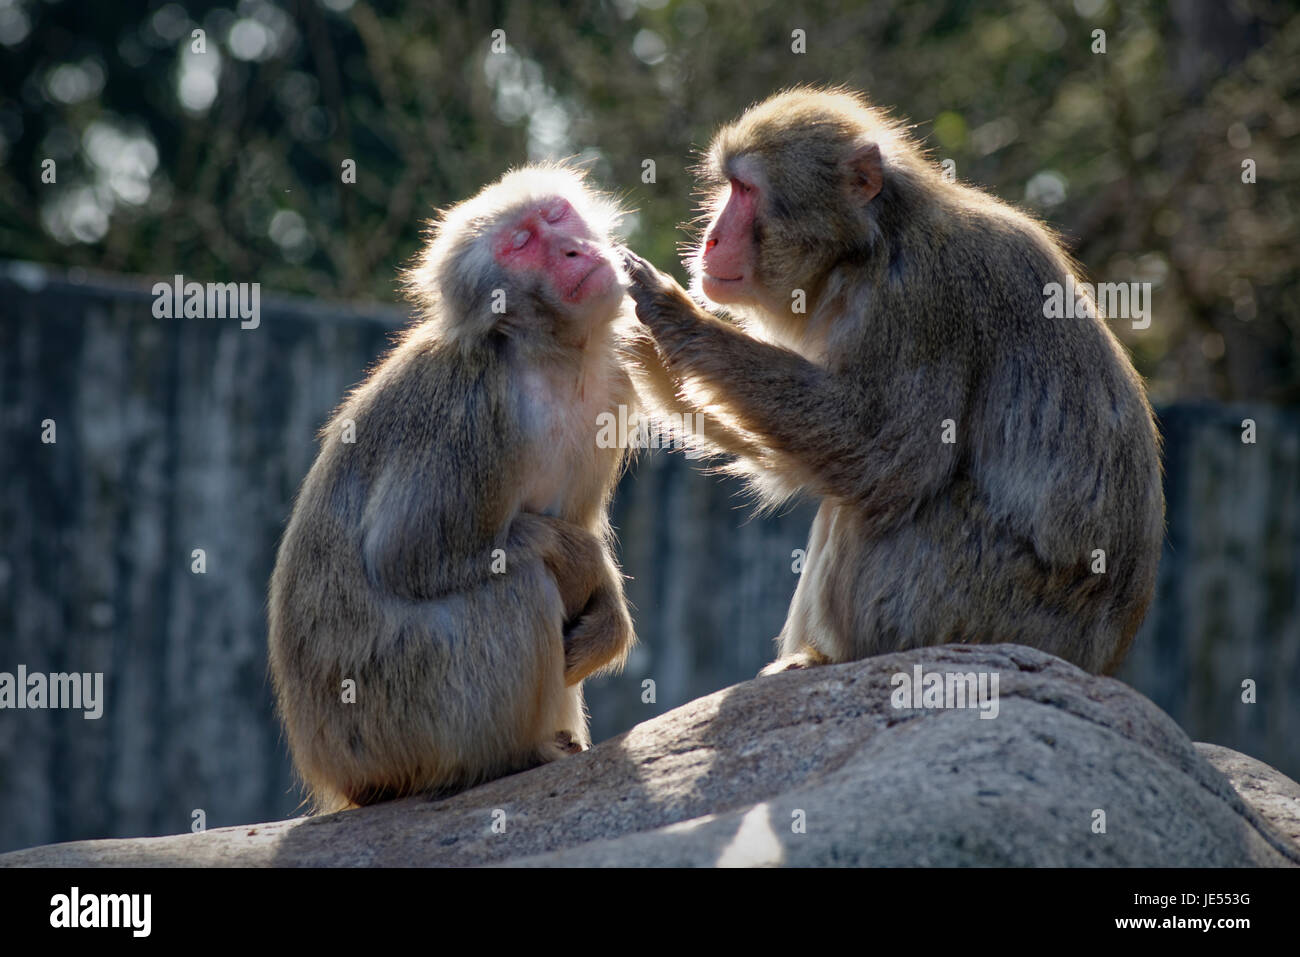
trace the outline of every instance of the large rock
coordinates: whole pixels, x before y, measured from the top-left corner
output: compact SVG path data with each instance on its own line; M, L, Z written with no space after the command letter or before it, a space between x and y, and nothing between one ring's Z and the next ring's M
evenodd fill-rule
M1199 753L1226 777L1240 796L1263 817L1294 844L1300 847L1300 784L1263 762L1222 746L1198 742L1195 746Z
M412 799L340 814L151 839L89 841L35 848L0 856L10 866L119 865L819 865L1224 866L1300 864L1300 848L1269 819L1295 837L1300 819L1300 787L1264 765L1225 749L1207 749L1267 815L1251 806L1163 711L1119 681L1091 676L1058 659L1017 645L928 648L750 681L696 700L575 757L436 801ZM891 705L891 675L924 671L999 673L998 714L990 721L975 710L898 710Z

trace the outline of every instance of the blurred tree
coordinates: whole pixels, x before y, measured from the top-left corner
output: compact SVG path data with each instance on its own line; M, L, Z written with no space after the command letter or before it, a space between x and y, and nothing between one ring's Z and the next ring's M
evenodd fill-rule
M675 265L680 223L692 216L689 166L714 127L777 88L799 82L844 83L912 118L937 158L952 159L960 178L1035 209L1061 230L1092 277L1100 281L1151 281L1156 292L1153 325L1140 333L1116 322L1160 400L1187 396L1300 400L1298 237L1300 18L1284 0L1008 1L997 11L956 0L894 0L866 5L764 0L615 0L558 4L365 3L352 0L191 0L141 5L0 0L0 157L0 255L83 267L263 282L267 287L346 299L393 297L395 268L415 250L420 220L526 159L576 156L638 208L629 225L632 244L657 262ZM1257 183L1242 182L1246 160L1253 161ZM54 160L55 182L41 179L46 160ZM807 53L793 49L796 30L803 31ZM645 160L654 160L654 182L644 182ZM345 182L346 162L355 162L355 183Z

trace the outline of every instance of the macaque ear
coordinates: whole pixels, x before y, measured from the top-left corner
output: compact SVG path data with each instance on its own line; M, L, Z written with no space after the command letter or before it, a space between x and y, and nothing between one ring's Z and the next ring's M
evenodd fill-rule
M864 203L868 202L880 192L883 185L883 165L880 151L877 143L866 143L855 148L846 162L849 179L850 194L855 195Z

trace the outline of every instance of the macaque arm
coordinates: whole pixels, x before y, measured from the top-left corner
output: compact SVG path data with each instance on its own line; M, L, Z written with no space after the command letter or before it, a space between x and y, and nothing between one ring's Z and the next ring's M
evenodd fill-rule
M622 349L632 361L632 376L643 405L653 419L664 419L670 416L688 432L695 446L706 454L730 455L743 458L759 459L765 450L736 430L723 425L717 416L706 413L681 395L681 384L668 370L652 335L642 326L627 332L623 338Z
M700 309L671 277L661 273L632 253L627 256L637 314L654 335L670 375L697 383L770 450L766 464L792 475L799 484L821 495L856 500L870 511L896 511L908 507L917 497L942 484L955 462L956 443L941 444L941 424L946 417L961 422L961 409L945 410L953 395L964 395L965 385L959 369L927 368L913 360L861 371L860 376L880 376L881 384L869 390L862 378L855 381L835 374L793 352L755 339ZM890 380L896 368L921 369L905 382Z
M559 589L566 622L571 622L583 613L593 594L602 585L605 573L606 551L602 540L581 526L556 517L524 512L516 516L510 527L505 548L508 564L540 561L553 577Z
M559 589L564 608L565 681L570 685L576 684L598 670L621 665L634 639L634 631L623 594L622 576L601 539L584 528L561 519L522 512L511 525L512 550L525 549L524 554L537 557L552 575ZM523 557L516 552L515 561Z
M515 515L503 533L494 535L489 522L479 522L472 509L443 510L416 491L407 502L416 506L401 522L388 516L402 514L393 507L374 509L381 518L367 528L364 549L369 570L387 592L413 600L428 600L481 586L493 576L532 566L541 566L552 576L559 590L567 624L582 616L593 595L606 583L608 558L604 543L587 529L561 518L525 512ZM407 484L408 490L430 484L412 476Z
M621 668L635 640L634 629L623 592L621 572L607 556L601 570L601 579L578 618L566 627L564 635L565 664L564 673L566 684L573 685L598 672Z
M383 590L414 601L432 599L480 585L494 573L494 549L505 548L507 564L514 558L508 526L513 508L511 477L523 470L517 456L519 427L510 404L494 400L493 395L505 395L507 382L503 370L490 367L483 369L440 370L440 374L459 377L450 383L446 394L464 397L457 401L437 402L431 411L416 401L396 403L401 419L372 423L392 437L379 454L384 464L367 489L361 518L362 552L368 577ZM358 429L373 427L363 412L358 414ZM528 545L521 540L517 548L521 560Z

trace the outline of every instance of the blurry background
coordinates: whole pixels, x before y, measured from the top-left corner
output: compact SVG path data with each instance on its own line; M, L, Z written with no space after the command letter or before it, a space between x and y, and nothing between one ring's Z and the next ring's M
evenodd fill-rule
M1121 677L1167 709L1194 737L1236 747L1300 778L1300 371L1297 367L1300 134L1300 18L1293 4L1263 0L1018 0L998 5L880 0L847 11L840 2L638 0L553 4L251 0L125 4L0 0L0 671L104 671L107 701L102 720L56 711L0 711L0 850L57 840L181 832L202 807L209 827L287 816L298 805L265 676L265 589L293 493L312 461L315 431L407 316L395 299L394 271L416 248L421 220L527 159L577 156L637 210L625 225L632 246L682 278L675 251L693 211L689 166L716 126L781 86L802 82L847 83L912 120L937 159L954 159L958 176L1035 211L1058 229L1094 281L1153 283L1152 327L1114 323L1149 383L1165 435L1169 533L1156 600ZM614 516L642 643L624 676L588 685L598 740L690 699L752 676L769 658L795 583L790 552L805 545L811 507L753 520L732 486L658 452L644 457L621 485ZM199 281L262 283L262 325L252 331L231 320L153 319L149 287L178 273ZM207 550L207 574L190 573L191 549ZM1256 420L1257 443L1240 442L1242 419ZM45 418L57 421L57 444L39 441ZM356 184L340 182L343 161L356 161ZM1244 680L1257 682L1257 703L1241 702ZM656 681L657 701L642 702L643 679ZM792 51L794 30L804 31L807 53ZM42 182L43 161L54 160L55 182Z

